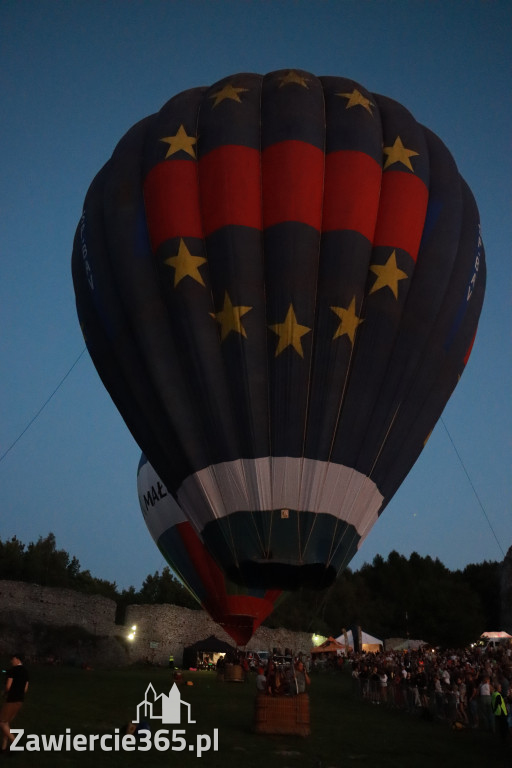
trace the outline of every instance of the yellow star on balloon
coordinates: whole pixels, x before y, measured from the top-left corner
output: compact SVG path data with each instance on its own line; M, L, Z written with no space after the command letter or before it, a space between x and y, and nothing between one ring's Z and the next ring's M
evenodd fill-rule
M343 97L348 99L347 103L345 108L348 109L357 106L361 106L365 109L373 116L372 108L373 109L375 105L357 89L353 88L355 89L350 93L338 93L337 96Z
M354 344L357 327L364 321L358 317L356 313L355 304L356 301L354 296L351 301L349 306L346 308L331 306L331 310L338 316L341 321L336 332L333 337L333 340L344 335L348 336L352 345Z
M395 249L391 254L385 265L370 265L370 270L378 277L369 293L371 294L383 288L388 287L393 293L396 299L398 299L398 282L408 277L407 273L401 270L397 266Z
M420 153L405 148L400 137L398 135L393 145L394 146L384 147L383 150L387 157L384 167L384 169L397 162L399 162L403 164L412 171L414 170L409 158L417 155Z
M304 77L300 75L294 70L290 70L287 75L285 75L280 78L281 80L279 87L282 87L291 84L297 84L307 89L308 89L307 81Z
M174 136L166 137L159 140L170 145L166 155L165 159L182 150L194 158L196 157L194 146L196 143L196 138L192 136L188 136L183 125L180 126L177 132Z
M231 331L238 333L247 339L247 334L240 319L253 308L249 306L234 306L226 290L223 309L216 313L214 316L221 328L221 342L225 339Z
M165 260L165 264L175 269L174 284L175 288L182 279L188 276L205 287L205 285L198 268L208 260L206 258L192 255L188 249L183 239L180 239L178 254Z
M275 353L275 357L282 353L288 346L292 346L301 357L304 357L302 346L301 338L312 330L311 328L298 324L292 304L290 304L286 317L283 323L268 326L275 334L279 336L279 341Z
M214 99L213 109L226 99L235 101L241 104L241 100L238 94L247 91L248 89L240 87L235 87L230 83L225 85L222 89L209 97L209 98Z

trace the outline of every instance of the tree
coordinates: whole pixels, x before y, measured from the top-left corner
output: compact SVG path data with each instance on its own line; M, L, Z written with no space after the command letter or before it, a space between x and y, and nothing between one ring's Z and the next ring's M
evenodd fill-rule
M498 564L484 564L480 566L468 566L464 573L452 572L439 560L413 553L407 558L393 550L385 561L380 555L353 574L348 568L329 589L321 593L304 590L291 594L267 622L273 626L278 623L291 628L338 636L343 628L358 625L378 637L410 637L446 647L460 647L468 644L479 636L488 622L482 597L488 599L491 594L499 599ZM496 600L488 602L496 610Z
M473 591L478 594L484 614L485 628L483 631L496 630L502 629L501 622L501 602L500 598L501 590L501 578L503 566L503 562L497 562L485 561L479 564L473 564L467 565L461 574L461 578L466 582Z
M25 549L25 545L15 537L5 542L0 541L0 579L21 580L23 575L23 569Z
M413 552L408 558L393 550L385 561L380 555L356 572L346 569L330 588L321 592L303 589L288 595L265 622L267 626L283 626L291 629L338 636L343 628L358 625L378 637L411 637L447 647L460 647L473 641L486 629L500 629L500 591L502 563L490 562L469 565L462 571L452 572L439 560ZM98 594L114 600L118 605L117 621L122 617L126 605L137 603L167 603L197 609L199 605L168 567L147 576L138 592L132 587L119 593L116 583L96 578L87 570L82 571L78 559L57 547L54 534L50 532L47 536L25 545L15 537L0 544L0 579L20 580L51 586L71 588L89 594Z
M198 604L177 578L175 578L171 572L170 568L166 566L162 571L161 576L158 571L154 575L149 574L144 581L141 589L137 596L137 602L146 603L168 603L191 608L199 608Z

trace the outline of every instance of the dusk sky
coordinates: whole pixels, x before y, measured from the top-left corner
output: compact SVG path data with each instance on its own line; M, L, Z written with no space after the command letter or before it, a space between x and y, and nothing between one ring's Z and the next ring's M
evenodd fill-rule
M138 120L158 110L172 95L191 87L209 85L230 74L296 68L320 75L343 75L404 104L419 121L437 133L451 151L478 204L487 261L487 293L473 352L462 378L420 458L350 565L355 569L394 549L407 556L413 551L439 559L452 570L487 560L501 560L512 543L512 290L511 161L512 3L496 1L336 0L227 2L143 0L32 1L4 0L0 6L1 135L4 147L0 188L2 223L0 234L0 364L2 375L0 430L0 539L16 536L26 544L53 531L59 548L65 549L96 577L139 588L145 576L166 565L146 528L138 505L136 477L140 451L102 384L85 349L76 314L70 262L74 234L88 186L125 132Z

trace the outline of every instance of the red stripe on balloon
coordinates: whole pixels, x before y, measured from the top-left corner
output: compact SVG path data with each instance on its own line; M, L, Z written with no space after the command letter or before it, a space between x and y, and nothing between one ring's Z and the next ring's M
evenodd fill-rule
M250 595L227 595L228 613L233 616L248 617L252 618L254 622L254 629L256 629L264 619L272 613L274 606L272 602L263 598Z
M398 171L388 171L383 174L382 181L382 187L378 218L373 242L375 246L386 246L404 250L416 261L423 231L428 199L428 190L424 182L415 175Z
M324 231L350 229L360 232L371 241L375 224L377 193L380 183L380 166L363 152L336 152L326 157L324 190L324 156L321 150L304 142L286 141L268 147L263 153L261 170L259 151L241 146L221 146L199 160L199 179L197 164L191 161L175 160L158 164L148 173L144 185L146 216L151 244L154 252L164 240L179 237L200 238L224 226L239 225L262 230L262 185L263 189L263 223L265 227L289 221L298 221ZM428 198L427 188L419 178L411 174L389 171L383 175L378 216L373 240L374 244L404 249L416 260L421 239Z
M225 598L224 577L220 569L207 551L203 543L189 522L183 522L176 525L186 550L200 578L207 591L209 600L215 599L215 603ZM218 603L217 610L221 608L222 603Z
M322 231L352 230L360 233L373 243L379 205L382 174L382 166L364 152L346 150L333 152L326 156L325 169L325 186Z
M301 141L291 140L277 143L266 148L262 154L263 190L263 222L265 228L277 224L290 221L305 223L320 231L322 223L322 212L324 177L324 152L313 145Z
M261 172L259 151L249 147L234 145L225 145L211 151L200 159L199 164L200 198L205 234L209 234L225 226L238 225L258 229L262 228L261 209Z
M271 590L266 590L264 595L264 599L269 601L273 603L275 603L277 599L281 596L282 592L282 590L275 590L269 589Z
M144 197L148 229L153 252L163 241L177 237L186 237L203 238L203 231L200 213L197 164L192 161L173 160L155 165L148 174L144 183Z
M464 366L466 366L471 354L476 336L476 330L475 333L468 348L464 357Z

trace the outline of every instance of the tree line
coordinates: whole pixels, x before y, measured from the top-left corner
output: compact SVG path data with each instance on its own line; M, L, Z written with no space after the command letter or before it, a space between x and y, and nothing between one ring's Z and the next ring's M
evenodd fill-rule
M290 628L305 629L321 634L339 636L343 628L359 626L374 636L384 639L394 637L417 639L447 648L461 648L477 640L483 631L502 629L500 622L501 603L500 592L502 562L485 562L466 566L463 570L451 571L439 560L412 553L409 559L393 550L385 561L380 555L356 572L347 569L324 594L302 589L277 608L270 619L274 626L284 625ZM304 626L304 616L310 617L308 627Z
M169 603L190 608L200 608L188 591L166 566L161 573L149 574L138 591L133 586L120 591L116 583L94 577L89 570L82 570L78 559L62 549L58 549L54 533L48 535L26 545L15 537L5 541L0 540L0 579L15 580L38 584L44 586L67 588L88 594L100 595L114 600L122 610L127 604L142 603Z
M412 553L409 559L393 550L385 561L380 555L357 571L346 569L331 587L321 592L303 589L285 595L265 624L271 627L283 627L326 635L340 636L342 629L358 625L379 638L399 637L417 639L445 647L462 647L476 640L484 630L500 630L500 591L502 562L485 562L466 566L463 570L451 571L439 560ZM120 620L126 605L137 603L169 603L193 609L201 608L168 567L147 576L139 590L132 587L120 591L116 583L93 577L89 570L82 570L78 559L57 547L54 533L26 545L15 537L0 543L0 579L17 580L48 586L70 588L85 593L106 596L117 603Z

